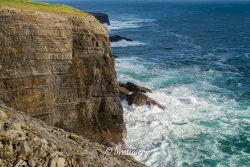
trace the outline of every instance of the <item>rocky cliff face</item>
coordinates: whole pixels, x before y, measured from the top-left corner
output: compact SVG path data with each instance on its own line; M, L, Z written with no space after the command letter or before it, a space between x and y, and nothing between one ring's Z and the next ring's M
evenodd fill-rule
M30 116L41 119L49 125L55 126L80 135L86 136L99 142L106 139L119 143L125 133L125 126L123 120L123 112L116 89L117 85L114 63L114 58L111 52L107 31L92 15L76 16L72 16L59 14L34 11L26 9L18 9L4 6L0 6L0 99L8 106L18 110L26 112Z
M93 167L97 166L106 167L143 167L145 166L135 161L132 157L128 156L108 155L103 146L85 139L84 138L57 128L47 126L43 122L28 116L22 112L19 112L0 104L0 166L3 167Z

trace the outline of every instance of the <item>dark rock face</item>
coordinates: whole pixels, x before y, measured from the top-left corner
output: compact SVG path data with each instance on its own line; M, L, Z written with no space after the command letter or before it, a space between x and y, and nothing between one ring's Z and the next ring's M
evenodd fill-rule
M117 42L123 40L131 42L134 40L128 38L117 35L113 35L109 37L110 42Z
M119 86L118 91L120 92L120 96L122 100L123 99L127 100L129 105L133 105L133 104L138 106L147 105L152 105L156 106L161 109L164 110L165 110L165 107L161 105L154 100L149 97L143 93L151 92L151 90L145 87L140 86L136 84L129 82L127 83L119 82Z
M99 13L94 13L90 12L91 16L92 15L103 24L105 24L110 25L110 21L108 15L107 14Z
M116 78L115 65L114 58L111 51L108 33L102 24L91 15L81 16L75 16L61 15L53 13L38 12L26 9L17 9L8 7L0 6L0 98L6 105L18 110L26 112L29 115L45 121L48 125L60 127L70 132L85 136L96 141L100 142L104 139L115 141L117 143L122 140L125 129L123 118L123 111L120 101L119 93L116 89L118 85Z

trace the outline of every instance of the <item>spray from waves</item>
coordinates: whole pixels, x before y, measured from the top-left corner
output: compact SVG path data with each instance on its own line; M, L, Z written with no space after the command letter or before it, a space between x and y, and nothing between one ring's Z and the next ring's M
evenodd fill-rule
M150 23L154 21L154 19L143 19L133 18L129 18L129 20L123 21L114 20L112 21L111 19L110 24L111 25L106 25L106 27L107 27L109 31L116 30L125 29L134 28L138 28L143 26L145 22L146 23Z
M112 42L111 45L111 47L125 47L136 46L140 46L147 45L145 43L138 41L131 41L133 42L130 41L123 40L116 42Z
M126 102L123 102L124 112L124 117L127 125L128 135L126 142L129 148L138 148L144 150L144 153L134 157L150 167L169 166L167 167L186 166L236 166L241 163L243 166L248 163L249 150L245 149L249 146L249 133L245 133L249 125L249 116L250 108L240 109L236 101L213 92L220 91L224 92L228 90L222 90L208 81L214 77L220 78L224 76L210 71L201 73L198 69L194 68L173 70L158 70L160 69L149 70L140 58L136 57L131 57L127 58L122 58L117 63L118 72L120 80L135 82L153 88L153 93L147 94L167 108L164 112L156 107L141 106L143 107L128 106ZM164 86L168 80L178 80L178 84L171 84L164 88L160 88L161 82ZM188 84L179 82L179 78L185 77L195 81ZM151 76L145 80L141 80L141 76L145 77L146 75Z
M229 156L220 149L221 145L219 142L223 139L221 132L227 135L234 135L237 131L238 126L229 128L231 122L228 122L228 119L224 117L224 112L232 110L235 103L234 101L225 101L219 104L218 101L220 101L219 97L214 96L209 99L204 98L200 98L197 93L188 87L182 86L180 87L174 87L166 89L161 89L153 91L149 96L167 107L167 110L163 111L155 107L146 107L148 106L138 107L134 106L130 107L126 104L123 104L125 111L125 120L127 125L128 131L127 143L129 147L137 147L145 150L144 155L136 156L135 158L140 161L151 167L166 166L191 166L197 164L202 164L202 160L207 161L218 161ZM229 148L234 146L228 145Z

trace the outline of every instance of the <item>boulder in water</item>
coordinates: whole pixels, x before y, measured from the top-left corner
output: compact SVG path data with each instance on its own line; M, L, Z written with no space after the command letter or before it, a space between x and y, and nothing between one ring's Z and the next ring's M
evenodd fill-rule
M139 106L146 105L153 105L158 107L163 110L165 109L165 107L161 105L154 100L149 97L143 93L152 92L151 90L145 87L135 84L131 82L126 83L120 82L119 81L119 86L117 90L119 91L121 99L123 99L127 100L129 105L135 105Z

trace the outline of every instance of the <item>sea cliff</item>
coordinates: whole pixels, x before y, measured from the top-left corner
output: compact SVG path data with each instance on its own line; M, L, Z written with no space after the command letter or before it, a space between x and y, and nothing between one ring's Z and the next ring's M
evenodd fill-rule
M40 8L35 5L31 6L23 5L22 1L12 0L21 4L12 3L2 0L0 5L0 100L5 105L1 105L0 165L11 166L17 166L37 164L48 166L59 166L61 162L66 166L144 166L127 156L105 158L105 147L96 143L103 144L121 149L126 148L123 140L126 135L126 128L123 118L123 111L120 100L116 75L114 57L112 53L107 29L92 15L64 6L62 12L48 8ZM38 155L40 146L32 141L37 139L42 141L46 140L54 143L56 149L50 150L49 146L43 149L44 155ZM11 147L15 147L10 154L3 153ZM29 153L22 155L23 149L29 149ZM67 137L80 140L74 143ZM86 146L92 147L94 150L85 150ZM63 152L50 157L53 152ZM89 158L82 153L94 156ZM48 126L58 127L62 129L53 128ZM76 134L74 138L68 137ZM97 151L98 155L92 154ZM43 120L46 124L38 120Z
M48 125L58 127L70 132L83 136L91 140L108 145L117 145L124 148L123 138L126 136L126 128L123 119L123 110L120 101L119 93L117 91L118 83L116 77L115 64L113 55L110 46L109 38L107 29L91 15L86 13L80 14L59 13L48 11L42 11L31 9L15 7L1 4L0 9L0 98L8 107L24 112L30 116L42 120Z
M114 59L110 47L107 30L91 15L61 15L54 13L50 13L0 6L0 39L1 44L0 53L0 60L1 64L0 73L0 99L8 106L18 110L23 111L32 116L45 121L48 125L60 127L68 131L94 139L100 142L105 138L115 141L122 139L122 134L125 129L123 122L123 111L121 106L119 97L115 89L117 87L116 74L114 64Z

